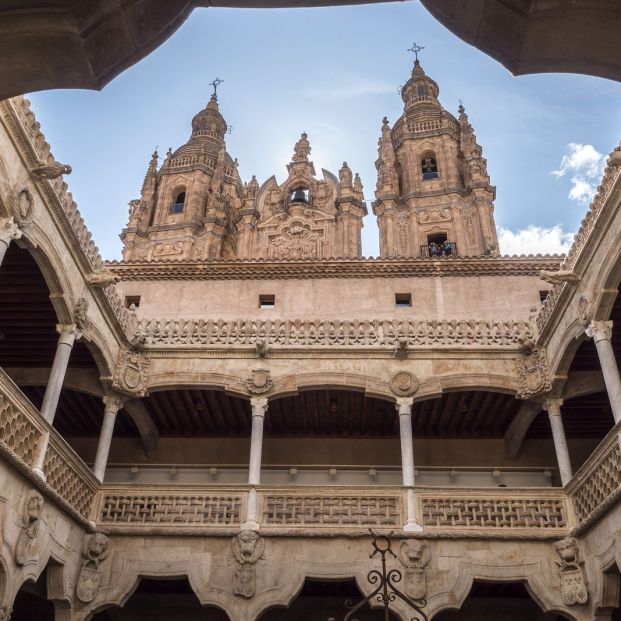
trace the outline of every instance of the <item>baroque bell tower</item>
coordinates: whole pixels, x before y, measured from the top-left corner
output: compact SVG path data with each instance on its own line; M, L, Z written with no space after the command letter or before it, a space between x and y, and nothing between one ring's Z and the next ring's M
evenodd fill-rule
M383 121L376 165L378 176L373 211L377 217L380 234L380 252L382 257L425 257L498 255L498 245L496 229L493 215L495 192L487 172L487 165L464 108L460 105L458 119L444 109L438 100L439 88L436 82L427 76L417 57L411 76L401 90L405 110L391 129L387 117ZM421 49L413 46L416 53Z

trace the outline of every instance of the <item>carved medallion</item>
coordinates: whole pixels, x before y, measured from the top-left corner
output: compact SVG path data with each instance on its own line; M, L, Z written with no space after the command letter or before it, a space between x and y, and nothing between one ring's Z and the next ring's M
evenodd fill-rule
M40 493L33 489L29 493L27 497L21 521L21 532L16 543L14 555L15 563L20 566L39 562L39 549L38 534L41 514L44 503L43 497Z
M125 347L119 355L112 384L114 388L126 394L143 397L146 393L146 389L148 378L149 359L144 355L131 350Z
M270 392L273 388L273 382L269 376L269 370L263 369L256 369L252 371L252 376L245 381L246 385L249 392L254 395L262 395Z
M100 565L107 557L110 551L110 541L108 537L101 533L96 533L85 536L82 550L83 564L78 579L75 592L78 599L84 603L88 603L94 600L98 592L103 576Z
M256 531L242 531L231 541L232 552L234 557L238 564L234 577L233 592L235 595L246 598L251 598L255 595L256 581L256 563L262 558L264 551L264 541Z
M411 396L418 390L419 384L418 380L415 375L409 372L403 371L395 374L390 380L389 385L391 390L396 396L405 397Z
M558 555L560 560L556 562L559 567L561 584L561 593L562 601L569 606L588 603L588 594L581 565L584 563L579 559L579 553L578 544L575 538L569 537L555 543L554 548Z
M522 399L528 399L534 396L550 389L551 383L547 360L544 349L534 348L530 354L522 356L516 360L516 364L518 377L518 397Z
M431 556L430 551L426 542L418 540L402 541L399 552L399 559L405 567L404 576L404 581L405 593L414 600L419 600L424 598L427 593L427 586L425 570L430 561Z

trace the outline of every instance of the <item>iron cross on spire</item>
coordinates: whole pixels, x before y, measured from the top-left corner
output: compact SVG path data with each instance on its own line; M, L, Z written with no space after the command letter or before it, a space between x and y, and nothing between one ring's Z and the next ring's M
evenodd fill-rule
M210 83L211 87L212 85L214 90L213 94L216 98L217 96L217 88L220 84L224 82L224 81L217 77L214 81Z
M414 52L416 63L419 60L418 55L419 52L425 49L425 47L420 46L413 42L413 46L406 51Z

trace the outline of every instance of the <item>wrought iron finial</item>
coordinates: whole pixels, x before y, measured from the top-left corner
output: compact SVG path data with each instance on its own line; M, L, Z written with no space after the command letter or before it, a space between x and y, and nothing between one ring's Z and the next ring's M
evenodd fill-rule
M393 531L386 535L379 535L369 528L369 532L373 536L372 545L374 550L368 558L373 558L379 554L381 558L381 572L375 568L369 572L367 579L371 585L375 586L374 590L355 605L349 600L344 603L349 610L342 621L356 621L355 613L365 605L369 605L374 600L383 606L385 613L385 619L388 620L390 603L400 599L411 607L414 611L414 615L410 621L428 621L428 616L421 610L428 604L424 598L414 600L401 591L396 585L402 581L402 572L397 569L388 570L386 564L386 555L396 560L397 556L392 550L392 543L391 538Z
M415 56L415 61L417 62L419 61L418 54L421 51L425 49L425 47L420 46L413 42L413 46L406 51L414 52Z
M214 90L213 94L217 99L217 89L220 84L224 82L224 81L217 77L214 81L210 83Z

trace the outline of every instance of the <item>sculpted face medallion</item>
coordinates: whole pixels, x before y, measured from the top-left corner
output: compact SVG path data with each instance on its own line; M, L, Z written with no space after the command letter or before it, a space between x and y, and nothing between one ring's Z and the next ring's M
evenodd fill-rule
M403 371L394 375L391 379L389 384L391 390L396 396L407 397L413 395L418 390L419 384L418 380L414 374L405 371Z

